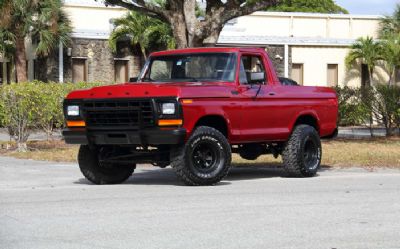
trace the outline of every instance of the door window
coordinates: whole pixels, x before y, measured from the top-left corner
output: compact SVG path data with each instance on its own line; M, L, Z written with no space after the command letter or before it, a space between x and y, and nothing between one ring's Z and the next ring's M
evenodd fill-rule
M256 84L264 84L265 82L266 74L265 70L261 56L249 55L243 55L241 58L239 80L240 84L251 84L249 83ZM258 79L254 80L254 73L260 73L259 76L262 74L265 76L261 79ZM253 78L252 76L253 73Z

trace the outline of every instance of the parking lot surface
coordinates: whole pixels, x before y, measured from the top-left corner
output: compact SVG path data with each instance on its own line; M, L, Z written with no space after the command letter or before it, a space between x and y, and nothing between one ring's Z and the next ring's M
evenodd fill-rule
M227 179L216 186L198 187L186 187L178 181L172 169L161 169L148 166L140 166L126 183L118 185L99 186L91 184L81 176L77 165L23 160L0 157L0 248L178 248L339 248L400 248L400 171L387 169L371 172L361 169L348 169L322 170L317 177L300 179L284 177L284 173L278 168L257 167L233 168Z

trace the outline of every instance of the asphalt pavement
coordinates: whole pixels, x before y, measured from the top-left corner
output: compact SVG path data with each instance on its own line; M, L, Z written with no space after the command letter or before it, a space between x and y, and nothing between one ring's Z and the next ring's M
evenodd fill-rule
M199 187L186 187L179 182L170 168L160 169L147 166L138 167L133 176L124 184L103 186L92 185L81 176L77 165L23 160L0 157L0 249L15 248L158 248L162 249L175 248L301 248L352 249L400 248L400 171L387 169L370 172L363 169L322 170L317 177L304 179L286 178L279 168L256 167L234 168L227 179L215 186Z

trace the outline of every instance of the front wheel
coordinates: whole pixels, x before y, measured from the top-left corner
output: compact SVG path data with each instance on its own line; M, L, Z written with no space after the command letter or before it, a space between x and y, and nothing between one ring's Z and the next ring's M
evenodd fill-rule
M310 177L315 175L320 167L322 150L319 135L315 129L311 126L307 125L299 125L294 128L294 130L286 144L282 154L284 167L285 171L291 176L300 177Z
M122 165L106 163L103 163L101 159L106 156L111 154L112 152L110 148L100 148L92 149L85 145L81 145L79 150L78 159L79 166L82 173L85 177L87 179L93 183L98 184L114 184L121 183L128 179L133 173L135 168L135 164L129 165Z
M177 175L185 184L194 186L199 185L212 185L217 183L223 179L228 174L231 164L231 148L227 140L223 134L214 128L205 126L199 126L193 133L184 146L174 148L171 152L171 165L175 170Z

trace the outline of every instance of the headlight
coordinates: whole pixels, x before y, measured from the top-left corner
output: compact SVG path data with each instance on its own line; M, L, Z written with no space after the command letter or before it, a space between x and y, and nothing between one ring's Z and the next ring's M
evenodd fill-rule
M175 104L173 103L162 103L162 106L161 110L162 114L167 115L171 115L175 114Z
M79 116L79 106L77 105L70 105L72 106L67 106L67 115L70 116Z

